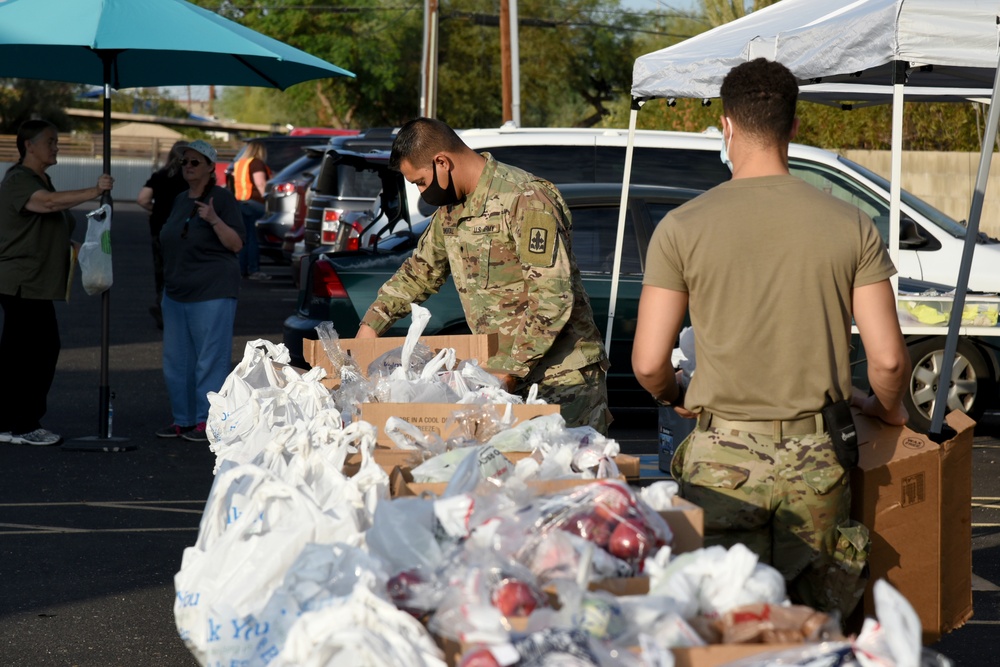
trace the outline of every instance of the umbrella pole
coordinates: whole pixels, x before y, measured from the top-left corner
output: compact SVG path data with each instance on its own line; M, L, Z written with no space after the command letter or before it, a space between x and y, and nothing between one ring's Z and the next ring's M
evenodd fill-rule
M975 189L973 194L955 294L949 319L948 329L933 410L929 436L944 441L944 416L952 379L952 371L957 351L958 339L975 247L978 239L980 219L984 202L987 182L1000 119L1000 105L997 100L1000 87L1000 61L998 63L981 150ZM977 396L977 401L988 398Z
M125 445L129 438L111 436L111 392L109 382L110 296L110 288L101 293L101 350L98 406L98 435L78 438L64 445L63 448L80 451L92 451L115 452L135 449L135 445ZM102 173L111 174L111 73L115 53L101 52L104 70L103 130L103 156ZM113 210L113 201L110 192L103 192L100 203L107 204Z

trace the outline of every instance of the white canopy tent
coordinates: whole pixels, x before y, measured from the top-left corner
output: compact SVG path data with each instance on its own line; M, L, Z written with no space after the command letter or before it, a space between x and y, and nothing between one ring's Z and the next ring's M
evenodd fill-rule
M637 113L643 102L651 98L717 98L724 77L733 66L762 56L786 65L800 81L800 98L837 104L872 103L880 98L893 103L890 211L890 255L897 262L904 92L913 89L932 99L980 97L994 99L1000 82L996 75L1000 56L1000 0L785 0L675 45L637 58L633 73L633 108L630 118L621 209L612 282L606 344L610 345L614 317ZM998 121L998 105L991 104L960 270L945 351L945 368L950 368L955 356L962 312ZM940 383L930 430L941 434L948 382Z

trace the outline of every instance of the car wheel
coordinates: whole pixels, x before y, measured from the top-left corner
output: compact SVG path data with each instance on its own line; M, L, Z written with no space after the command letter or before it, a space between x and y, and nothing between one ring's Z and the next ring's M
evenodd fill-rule
M909 346L912 368L908 391L904 396L904 402L909 414L908 426L918 431L927 432L930 428L939 384L942 377L945 337L937 337ZM995 384L990 368L979 349L967 340L959 339L954 362L950 373L946 374L949 384L946 413L958 409L978 420L990 399L991 389Z

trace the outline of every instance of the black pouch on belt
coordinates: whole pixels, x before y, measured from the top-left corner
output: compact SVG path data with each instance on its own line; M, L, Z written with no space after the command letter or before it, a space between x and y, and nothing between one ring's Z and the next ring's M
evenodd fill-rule
M823 408L822 413L824 424L830 436L838 460L845 470L850 470L857 466L859 459L857 432L855 426L849 402L845 400L828 404Z

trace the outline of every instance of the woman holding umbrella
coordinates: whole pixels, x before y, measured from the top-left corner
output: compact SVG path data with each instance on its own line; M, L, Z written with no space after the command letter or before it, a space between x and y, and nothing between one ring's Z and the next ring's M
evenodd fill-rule
M180 164L189 187L187 193L178 196L160 234L164 261L164 292L161 306L164 326L163 347L163 369L173 416L173 423L156 433L157 437L207 441L205 428L208 412L207 392L219 390L231 369L233 327L241 278L238 254L244 244L244 228L239 205L232 193L215 183L216 150L204 140L196 140L185 146Z
M58 133L55 126L45 120L29 120L20 125L16 138L19 160L6 173L0 186L0 304L4 312L3 334L0 338L0 356L6 365L5 376L10 379L4 400L0 401L0 442L33 445L56 445L61 437L41 427L40 421L47 409L47 396L54 376L61 345L53 300L65 300L70 269L70 239L75 223L68 209L95 198L112 189L113 179L107 174L100 176L95 187L56 193L46 170L57 163Z

